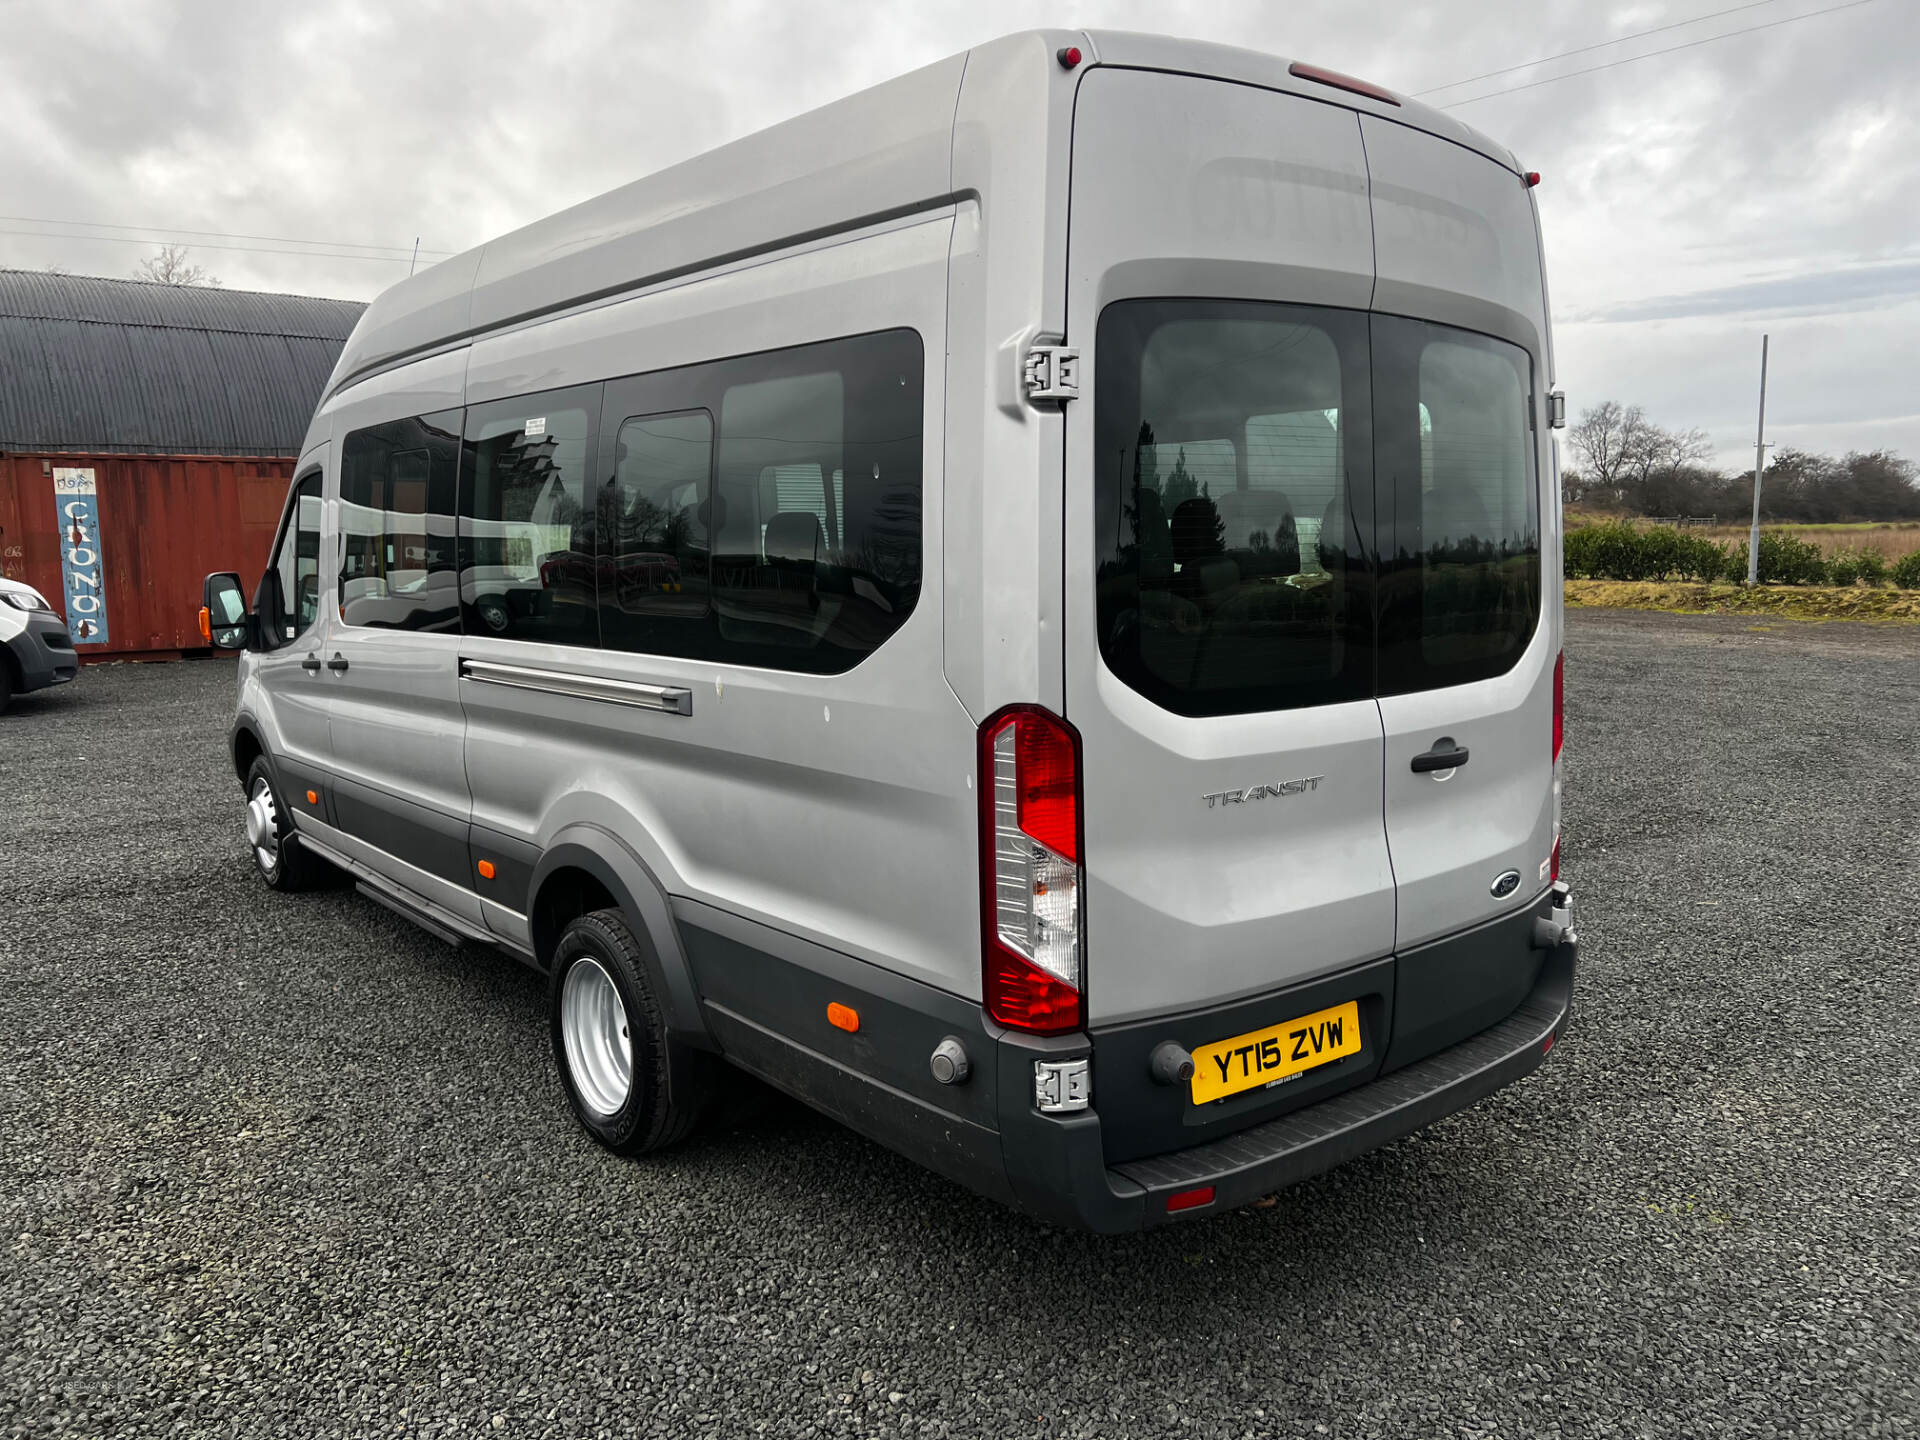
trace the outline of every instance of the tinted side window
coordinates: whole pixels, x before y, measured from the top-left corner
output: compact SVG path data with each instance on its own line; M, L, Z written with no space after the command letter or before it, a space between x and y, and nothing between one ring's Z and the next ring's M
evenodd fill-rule
M458 632L460 622L454 520L460 417L458 413L395 421L354 432L345 439L342 457L340 527L341 534L340 615L347 625L426 631Z
M259 608L269 613L275 645L287 644L303 635L318 619L320 599L321 476L314 472L300 481L292 494L270 572L273 580L271 596L263 596Z
M848 670L900 627L918 599L922 570L923 354L918 334L899 330L732 359L609 383L605 435L612 454L600 503L603 548L598 577L603 644L615 648L822 673Z
M467 411L460 486L459 557L461 602L466 633L571 645L598 645L596 507L593 482L600 387L587 386L474 407Z
M741 663L820 672L848 670L898 629L915 605L921 584L923 354L917 333L899 330L728 361L712 368L719 424L714 501L713 597L720 655Z
M1487 337L1404 318L1374 317L1373 340L1381 492L1391 496L1391 524L1381 585L1381 691L1388 694L1463 683L1500 674L1513 665L1530 639L1540 610L1540 520L1530 408L1533 389L1530 360L1521 348Z
M1102 312L1097 331L1095 496L1098 636L1108 666L1125 682L1177 714L1204 715L1303 707L1370 695L1373 681L1369 545L1373 527L1366 319L1348 312L1249 302L1148 300L1115 303Z
M622 418L615 435L613 477L603 491L600 532L610 553L600 568L599 610L602 642L608 648L659 654L706 655L711 648L709 501L713 450L713 420L705 409Z

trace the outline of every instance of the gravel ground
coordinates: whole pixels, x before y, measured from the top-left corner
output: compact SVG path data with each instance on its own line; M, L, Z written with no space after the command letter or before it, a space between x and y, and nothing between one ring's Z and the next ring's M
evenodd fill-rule
M275 898L254 882L240 841L241 799L221 752L232 670L218 662L104 668L0 717L0 1435L494 1435L1365 1436L1920 1434L1920 1034L1913 864L1920 840L1920 632L1584 612L1570 622L1568 868L1582 903L1584 966L1574 1026L1542 1072L1477 1108L1248 1211L1117 1241L1048 1231L973 1197L790 1105L650 1162L618 1162L572 1126L545 1052L541 981L503 958L444 948L347 891Z

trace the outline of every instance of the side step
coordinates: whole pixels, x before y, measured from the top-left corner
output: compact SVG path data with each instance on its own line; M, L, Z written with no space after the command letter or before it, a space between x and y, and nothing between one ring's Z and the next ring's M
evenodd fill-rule
M361 895L406 920L449 945L456 947L477 937L458 933L400 897L362 879L356 879L356 891Z

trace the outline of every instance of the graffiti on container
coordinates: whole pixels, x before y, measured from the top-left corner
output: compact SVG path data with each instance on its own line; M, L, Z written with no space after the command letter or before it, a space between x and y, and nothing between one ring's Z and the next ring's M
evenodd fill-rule
M95 473L92 468L55 468L53 472L68 628L75 644L105 644L108 638L107 613Z
M0 547L0 577L18 579L24 576L24 546L17 544Z

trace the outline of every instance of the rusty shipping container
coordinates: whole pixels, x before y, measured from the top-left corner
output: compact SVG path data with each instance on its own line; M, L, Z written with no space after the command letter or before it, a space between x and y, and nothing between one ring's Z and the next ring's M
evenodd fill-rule
M0 574L32 584L63 612L82 659L174 656L203 646L197 622L203 576L211 570L238 570L251 586L263 569L309 416L362 306L354 302L0 270Z
M251 582L263 569L295 462L279 458L29 455L0 455L0 574L33 585L64 613L82 660L143 655L158 658L205 646L197 625L202 579L208 571L236 569ZM77 531L65 513L73 493L56 493L55 472L87 472L97 518ZM99 582L69 588L67 576L92 566Z

